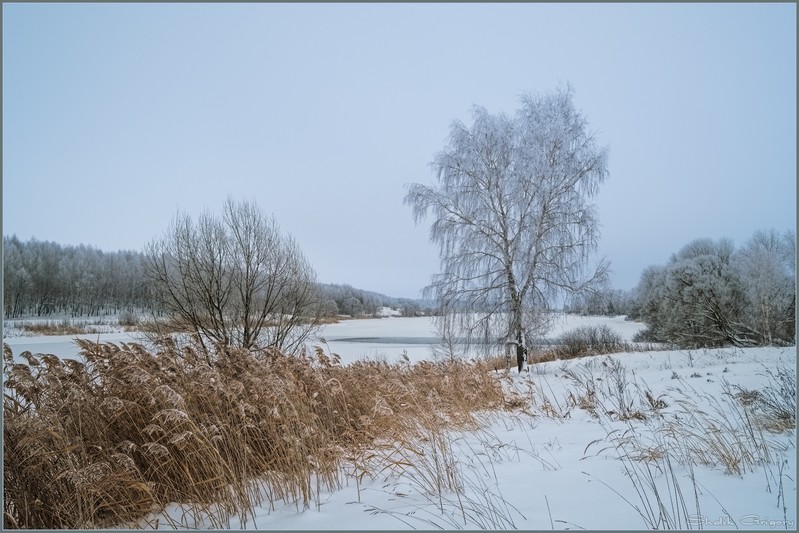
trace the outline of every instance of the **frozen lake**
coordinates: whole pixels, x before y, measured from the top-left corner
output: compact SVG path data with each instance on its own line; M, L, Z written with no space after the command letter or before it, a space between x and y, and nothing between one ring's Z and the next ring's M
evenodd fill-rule
M390 317L377 319L348 320L325 326L318 336L328 344L318 344L341 357L343 363L347 363L360 359L384 359L389 362L399 361L404 352L412 362L433 358L433 346L439 341L431 317L417 317L411 318ZM624 316L609 317L599 316L583 316L558 314L546 339L553 339L570 330L582 326L591 326L606 325L621 335L624 341L630 341L637 332L645 328L645 324L625 320Z
M397 362L405 352L412 361L417 361L431 358L433 354L432 347L438 341L431 317L404 318L400 317L387 317L389 318L347 320L324 326L318 336L318 342L312 343L323 347L327 351L338 354L344 364L361 359L384 359L390 362Z
M337 353L344 364L361 359L378 359L394 362L400 361L404 353L413 362L433 357L433 346L438 342L432 317L390 318L344 320L338 323L323 326L316 339L309 341L309 347L320 346L327 352ZM145 344L144 339L137 333L119 332L81 335L51 336L23 336L4 338L3 342L10 346L16 358L25 350L35 353L50 353L63 357L77 358L79 350L74 341L75 337L102 342L139 342ZM623 316L612 317L565 315L559 315L547 337L551 339L559 336L564 332L580 326L606 324L621 335L624 340L631 340L634 334L645 327L642 323L626 321Z
M4 336L3 342L9 345L13 352L15 360L19 360L19 354L25 351L29 351L34 354L38 353L53 354L63 358L78 358L79 349L73 339L77 338L86 339L98 342L111 342L115 343L126 342L138 342L144 344L144 340L135 333L109 333L78 335L32 336L21 336L6 338Z

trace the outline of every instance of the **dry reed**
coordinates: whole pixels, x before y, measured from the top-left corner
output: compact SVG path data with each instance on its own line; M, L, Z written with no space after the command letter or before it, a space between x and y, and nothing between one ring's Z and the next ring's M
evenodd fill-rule
M411 442L450 428L476 427L474 412L507 407L500 383L486 363L451 361L390 364L368 360L341 367L337 357L318 349L310 356L290 356L274 351L255 352L222 347L206 353L196 341L180 345L165 339L152 352L135 343L115 345L80 341L82 360L61 359L54 355L20 353L26 363L14 362L9 346L4 346L4 528L66 528L137 527L144 516L172 502L184 503L220 527L235 513L245 522L256 506L281 500L308 507L323 488L339 487L345 461L382 442Z

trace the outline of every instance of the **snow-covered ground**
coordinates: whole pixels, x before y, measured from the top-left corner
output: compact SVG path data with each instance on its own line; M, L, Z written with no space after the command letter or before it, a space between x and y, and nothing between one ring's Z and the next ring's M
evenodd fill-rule
M3 321L3 342L11 347L16 360L23 351L54 354L64 358L78 358L79 348L74 342L75 338L87 339L99 342L144 342L140 334L126 332L124 327L119 325L119 315L109 315L73 318L64 314L40 318L9 319ZM91 333L72 335L43 335L29 332L23 326L29 324L35 324L56 325L62 322L84 327Z
M530 412L486 413L481 431L447 433L444 449L420 440L417 451L391 447L393 467L381 470L378 464L360 480L342 474L340 489L322 490L308 509L295 502L266 503L247 517L233 517L222 526L238 529L330 530L431 529L576 529L613 530L662 528L771 530L796 529L796 446L794 429L776 435L756 430L757 424L748 422L735 398L724 391L765 391L771 375L783 367L795 376L796 349L788 348L732 349L636 353L543 363L522 374L510 373L505 379ZM141 524L161 528L210 528L213 523L177 505ZM436 466L451 473L458 490L435 491ZM703 464L682 462L693 446L702 450L704 439L710 444ZM588 401L580 380L596 385L596 402ZM728 464L713 464L713 446L728 457ZM655 402L644 400L648 391ZM619 415L628 408L629 418Z
M732 393L765 390L782 369L795 378L796 348L792 347L631 353L537 364L522 373L498 374L524 409L482 415L482 429L474 432L447 432L445 443L419 440L416 451L389 446L375 452L368 474L356 477L365 465L345 464L338 488L320 490L309 509L295 502L266 503L249 516L234 516L222 526L237 529L348 530L415 529L644 529L669 526L684 529L796 529L796 437L793 429L772 435L747 419ZM321 334L329 350L341 355L344 363L362 357L384 357L391 361L404 351L413 359L428 358L435 335L430 318L394 318L351 320L323 327ZM205 529L220 525L185 507L174 505L140 523L144 527ZM24 350L70 356L78 354L72 336L4 338L17 356ZM550 337L582 325L607 324L628 340L644 325L619 318L567 316L558 320ZM119 332L80 336L99 341L123 342L139 340L135 334ZM437 467L448 471L457 490L434 491ZM696 458L704 443L727 463L707 452L703 461L685 462L688 456ZM594 397L586 393L589 382L596 389ZM383 469L381 459L394 465ZM633 460L644 455L649 461Z
M62 323L66 323L83 326L94 333L111 333L124 332L125 328L119 324L120 315L116 314L97 315L88 317L72 317L68 314L52 314L45 317L36 317L12 319L3 320L3 337L6 338L25 336L31 337L40 335L38 333L27 331L23 326L30 325L57 325Z

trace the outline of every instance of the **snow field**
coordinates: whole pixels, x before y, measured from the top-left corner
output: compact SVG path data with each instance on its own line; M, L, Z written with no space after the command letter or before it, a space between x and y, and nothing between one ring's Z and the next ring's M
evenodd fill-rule
M524 373L498 373L515 410L481 414L481 427L473 431L422 431L415 441L382 442L351 457L340 469L340 487L333 490L320 489L309 509L296 502L272 502L256 507L251 515L220 517L177 503L139 523L144 528L321 529L637 529L796 529L796 431L764 406L768 391L782 391L783 399L792 397L795 423L795 347L629 353L535 364ZM345 321L322 328L319 341L325 350L340 354L344 364L365 357L396 360L404 353L412 362L429 358L435 335L430 318L391 318ZM4 337L17 359L22 350L77 358L74 336L43 337ZM616 318L565 316L556 321L551 338L578 326L607 324L628 341L644 325ZM101 342L136 342L135 334L118 332L79 336Z
M777 431L774 417L751 400L792 381L795 408L795 347L634 353L541 363L520 374L499 372L515 410L482 414L480 430L423 433L412 443L403 441L378 443L342 467L340 489L320 492L307 510L295 502L283 502L256 508L251 516L235 516L221 526L236 529L524 529L528 530L573 529L617 530L667 528L690 529L796 529L796 453L794 428ZM214 524L176 505L142 523L163 529L209 527Z

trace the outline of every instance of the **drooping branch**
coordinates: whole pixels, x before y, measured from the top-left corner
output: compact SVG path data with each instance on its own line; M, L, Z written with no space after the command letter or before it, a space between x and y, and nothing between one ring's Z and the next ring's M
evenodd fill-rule
M559 293L578 293L604 281L608 265L604 261L592 270L587 262L596 248L599 234L596 212L589 201L607 175L607 149L598 148L584 118L573 106L571 88L549 95L523 98L522 106L514 116L494 115L476 106L471 127L455 122L444 150L434 156L437 186L410 184L405 200L412 208L415 222L431 217L430 240L439 246L442 274L435 276L424 294L434 297L443 311L460 314L461 334L467 341L477 334L484 339L488 323L495 342L508 337L522 338L526 329L541 329L541 314L527 311L532 308L548 308ZM453 322L447 319L447 329L451 330Z

